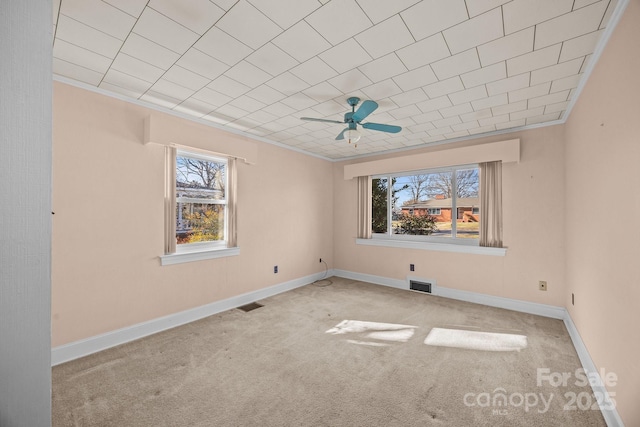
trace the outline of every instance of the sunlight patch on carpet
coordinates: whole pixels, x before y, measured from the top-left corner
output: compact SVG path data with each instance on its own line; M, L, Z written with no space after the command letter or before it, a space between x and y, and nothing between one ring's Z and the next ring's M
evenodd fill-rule
M346 334L356 334L359 338L385 341L398 342L406 342L413 336L417 326L387 323L352 320L344 320L324 333L337 335ZM379 343L374 341L370 341L350 339L348 342L355 344L377 346L385 346L386 344Z
M453 329L433 328L429 333L424 342L427 345L459 348L488 351L519 351L527 347L527 336L521 335L483 332Z

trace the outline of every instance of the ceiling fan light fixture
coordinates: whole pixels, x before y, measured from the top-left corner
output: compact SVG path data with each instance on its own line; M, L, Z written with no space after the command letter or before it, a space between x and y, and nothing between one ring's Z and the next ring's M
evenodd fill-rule
M362 135L355 129L348 129L344 134L344 138L348 140L350 141L348 142L355 142L359 141Z

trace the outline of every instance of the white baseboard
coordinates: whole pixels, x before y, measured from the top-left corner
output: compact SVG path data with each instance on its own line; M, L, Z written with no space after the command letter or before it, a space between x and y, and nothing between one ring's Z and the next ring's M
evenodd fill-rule
M328 278L332 275L331 271L314 274L255 291L205 305L148 321L53 348L51 354L52 366L82 357L147 336L191 322L287 291L306 285L322 278L326 275Z
M568 312L564 307L560 307L489 295L438 286L432 286L432 295L474 303L563 320L586 375L594 380L593 390L596 396L603 396L601 410L608 427L625 427L615 407L611 409L611 405L603 406L611 401L611 397L603 382L599 372L592 360ZM409 281L378 276L337 269L333 271L335 276L401 289L409 290ZM410 279L420 280L417 276Z

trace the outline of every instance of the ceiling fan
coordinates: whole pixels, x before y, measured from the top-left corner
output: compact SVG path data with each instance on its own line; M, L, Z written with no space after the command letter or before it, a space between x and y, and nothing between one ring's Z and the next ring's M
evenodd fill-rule
M379 107L375 101L369 100L364 100L356 112L355 108L361 100L357 97L349 97L346 102L351 106L351 112L345 113L343 121L305 117L301 117L302 120L342 124L345 123L348 127L341 131L335 139L337 140L348 139L349 143L353 142L356 143L361 137L361 135L356 126L361 124L362 128L391 133L398 133L403 129L399 126L368 122L360 123L363 120Z

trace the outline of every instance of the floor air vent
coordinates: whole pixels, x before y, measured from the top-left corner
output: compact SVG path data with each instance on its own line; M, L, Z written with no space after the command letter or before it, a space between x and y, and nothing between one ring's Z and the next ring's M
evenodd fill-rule
M263 305L255 302L253 303L248 304L238 307L237 308L245 312L248 312L254 310L258 308L263 307Z
M423 282L412 280L410 280L410 289L413 290L428 293L432 293L432 284L427 282Z

